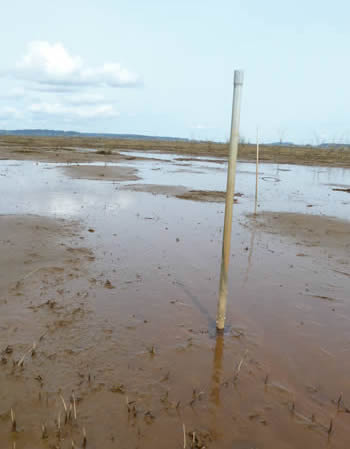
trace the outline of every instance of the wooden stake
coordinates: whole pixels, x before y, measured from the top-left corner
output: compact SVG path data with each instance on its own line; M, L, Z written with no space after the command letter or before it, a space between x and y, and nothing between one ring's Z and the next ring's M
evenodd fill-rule
M255 208L254 213L256 216L257 210L258 192L258 184L259 166L259 131L257 127L256 138L256 181L255 200Z
M232 112L231 134L229 152L229 157L227 179L227 185L223 239L221 268L219 292L219 296L216 325L218 331L224 331L226 313L228 272L230 255L232 224L233 208L235 184L236 165L238 148L239 134L240 110L241 91L243 84L243 71L235 70L234 75L234 86Z

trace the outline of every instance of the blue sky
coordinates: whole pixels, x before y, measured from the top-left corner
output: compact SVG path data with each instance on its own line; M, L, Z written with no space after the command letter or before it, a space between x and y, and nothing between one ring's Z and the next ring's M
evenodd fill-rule
M0 94L0 128L8 129L29 128L49 128L97 132L132 133L186 137L196 139L226 140L229 136L233 69L245 70L245 80L241 116L241 134L246 140L254 141L257 125L263 141L285 140L300 143L318 143L322 141L350 141L349 111L350 107L350 61L348 57L350 45L350 3L346 1L298 0L293 2L248 0L240 1L179 0L175 1L62 0L58 1L36 0L14 0L2 4Z

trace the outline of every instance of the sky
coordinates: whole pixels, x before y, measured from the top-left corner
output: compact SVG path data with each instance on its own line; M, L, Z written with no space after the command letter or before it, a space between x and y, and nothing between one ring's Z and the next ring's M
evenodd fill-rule
M246 141L255 142L257 127L261 142L290 141L301 144L318 144L325 141L350 143L350 29L349 25L350 3L346 0L296 0L292 2L251 0L124 0L30 0L12 0L1 5L0 129L18 129L37 128L182 137L193 139L227 141L230 131L234 69L244 70L240 135Z

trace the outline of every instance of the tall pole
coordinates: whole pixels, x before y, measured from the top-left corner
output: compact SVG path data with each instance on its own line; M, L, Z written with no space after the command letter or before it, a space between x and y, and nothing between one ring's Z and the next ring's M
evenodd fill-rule
M216 325L218 331L223 331L225 323L227 298L227 290L228 272L230 256L232 221L234 197L236 166L238 148L241 94L243 83L243 71L235 70L234 75L234 86L232 112L231 133L229 149L229 155L227 179L227 185L225 211L221 267L219 294Z
M256 181L255 200L255 209L254 213L256 216L257 210L258 192L258 184L259 166L259 131L257 126L256 135Z

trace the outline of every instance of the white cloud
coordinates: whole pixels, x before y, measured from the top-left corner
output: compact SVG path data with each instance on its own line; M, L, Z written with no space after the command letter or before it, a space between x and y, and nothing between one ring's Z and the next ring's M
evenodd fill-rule
M120 114L114 110L113 106L109 104L105 104L92 106L86 106L82 107L78 106L67 105L60 103L49 103L43 102L41 103L34 103L29 107L29 111L40 118L43 116L51 116L73 118L81 118L85 119L96 118L109 118L116 117Z
M57 43L51 44L45 41L34 41L29 43L26 54L18 61L14 70L7 73L23 80L31 81L38 84L35 88L39 90L46 90L59 92L83 86L104 87L130 87L135 86L141 82L138 76L124 68L119 63L106 63L101 66L95 67L88 67L80 57L71 55L64 47L61 43Z
M65 49L62 44L58 43L52 45L44 41L35 41L30 43L29 43L27 52L17 64L18 69L28 73L41 73L49 77L62 78L79 70L83 64L79 57L72 57Z
M62 99L67 103L73 105L94 105L107 102L104 96L105 95L94 93L84 93L80 94L74 94L67 96L66 96Z

